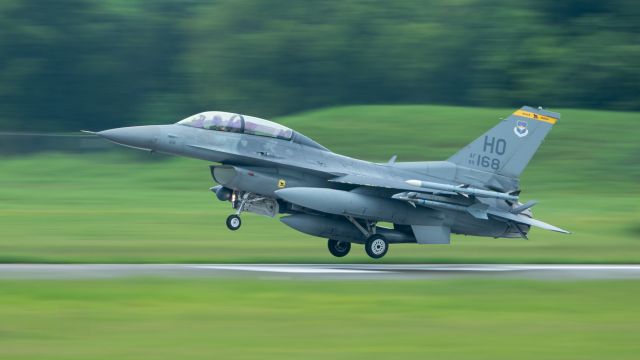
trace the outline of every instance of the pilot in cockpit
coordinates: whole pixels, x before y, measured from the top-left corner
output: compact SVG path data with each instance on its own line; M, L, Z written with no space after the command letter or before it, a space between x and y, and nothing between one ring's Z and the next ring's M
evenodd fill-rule
M240 116L238 115L233 115L229 121L228 126L228 131L233 132L241 132L242 130L242 120Z
M196 116L192 121L193 126L198 128L202 128L204 123L205 117L203 114L200 114Z

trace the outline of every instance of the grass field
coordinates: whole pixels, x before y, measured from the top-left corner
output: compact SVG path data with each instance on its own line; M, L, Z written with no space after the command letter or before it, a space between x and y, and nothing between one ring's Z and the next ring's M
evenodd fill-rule
M350 282L223 279L180 280L133 278L116 280L0 281L0 358L16 360L41 359L383 359L393 358L414 359L636 359L640 348L640 313L636 310L640 289L637 281L616 281L548 282L501 280L464 280Z
M233 233L225 229L224 220L231 210L229 204L218 202L208 189L212 185L206 161L162 157L132 150L115 151L107 154L46 154L4 157L0 162L0 262L370 262L362 249L357 246L347 258L336 259L327 254L325 241L296 232L275 220L246 213L241 231ZM563 117L530 165L522 180L523 200L536 199L542 201L534 210L536 217L572 231L570 236L533 229L530 241L454 236L452 246L401 245L392 247L383 262L604 262L635 263L640 261L640 143L639 113L628 113L561 109ZM319 110L277 120L302 132L337 152L374 161L385 161L393 154L399 154L399 161L444 159L510 113L513 109L486 109L433 106L360 106Z

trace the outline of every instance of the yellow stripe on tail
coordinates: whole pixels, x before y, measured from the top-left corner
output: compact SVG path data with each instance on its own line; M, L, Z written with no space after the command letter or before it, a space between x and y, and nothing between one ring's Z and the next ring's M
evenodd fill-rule
M524 117L540 121L546 122L551 124L555 124L558 120L558 119L552 117L534 113L532 112L525 111L521 109L514 112L513 115Z

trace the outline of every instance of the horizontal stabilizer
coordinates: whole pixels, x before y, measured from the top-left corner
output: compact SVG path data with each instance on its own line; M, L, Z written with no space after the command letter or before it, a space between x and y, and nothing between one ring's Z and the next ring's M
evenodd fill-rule
M517 223L519 223L544 229L558 232L568 234L570 232L547 223L519 214L514 214L509 212L491 209L487 210L490 215L511 221Z
M568 231L529 217L520 213L516 213L496 209L490 207L486 204L479 202L469 206L433 200L417 198L409 193L399 193L392 196L393 199L406 201L413 205L419 205L435 209L459 211L465 211L474 217L480 219L488 219L488 215L506 220L510 222L528 225L562 233L569 233ZM535 205L536 201L531 201L514 209L523 208L519 211L521 212Z

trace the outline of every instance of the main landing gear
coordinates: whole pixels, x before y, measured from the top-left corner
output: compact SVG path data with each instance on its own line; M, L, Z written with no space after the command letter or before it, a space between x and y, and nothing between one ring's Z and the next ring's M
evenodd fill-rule
M372 258L377 259L381 258L387 253L388 249L388 242L385 237L380 235L374 234L367 239L365 243L365 250L368 255Z
M382 258L387 252L389 247L388 242L384 236L378 235L372 235L366 240L364 245L367 255L374 259ZM350 252L351 246L351 242L329 239L327 244L330 253L336 257L344 257Z
M345 217L364 235L366 239L364 245L367 255L374 259L382 258L387 252L389 247L389 243L385 237L379 234L376 234L376 227L374 222L364 221L364 226L361 222L364 220L357 220L350 216ZM337 257L342 257L348 254L351 248L351 243L349 242L330 239L328 241L328 249L331 254Z
M351 243L350 242L334 240L329 238L328 243L328 248L330 253L336 257L343 257L347 255L350 251L351 247Z

